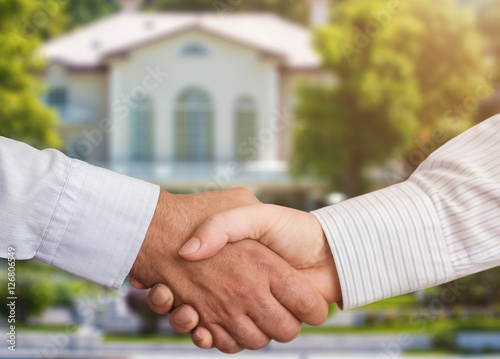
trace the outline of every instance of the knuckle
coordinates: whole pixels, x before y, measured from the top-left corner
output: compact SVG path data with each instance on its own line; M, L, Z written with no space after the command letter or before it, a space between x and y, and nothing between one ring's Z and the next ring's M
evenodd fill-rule
M298 322L289 322L289 323L282 325L280 329L278 330L277 335L275 339L279 342L286 343L290 342L296 338L300 333L301 329L301 324Z
M169 322L172 328L177 332L183 334L189 333L191 330L192 329L190 323L186 324L180 324L178 323L174 320L172 315L170 315L169 318Z
M274 310L274 306L270 305L268 302L261 300L257 302L261 303L257 309L257 311L253 312L251 316L257 327L262 328L266 323L270 322L274 322L274 318L275 319L279 320L279 318L275 318L272 314Z
M258 200L254 194L253 192L246 188L242 187L233 188L234 194L236 196L245 202L249 204L252 204L258 202Z
M258 350L264 348L269 343L270 339L266 335L262 333L257 329L250 327L247 323L239 322L235 330L235 338L240 345L245 348L251 350Z
M165 315L169 313L171 310L171 303L167 303L161 306L158 306L151 301L152 300L148 298L148 305L151 310L156 313L161 315Z
M269 319L269 316L258 313L254 313L252 316L252 318L256 325L260 328L262 328Z
M262 273L266 274L274 272L276 268L276 264L275 260L268 255L267 251L262 251L261 244L254 242L249 242L250 245L254 246L253 248L249 248L248 251L253 250L253 251L249 257L245 259L249 267L254 269L258 273Z
M238 342L246 347L248 347L255 341L256 337L256 333L248 327L248 326L241 322L240 321L235 329L235 336Z
M219 228L223 223L224 219L222 215L220 214L215 214L207 219L205 223L208 226L214 228Z
M314 294L307 292L302 296L300 301L299 304L299 309L302 314L307 316L313 314L316 310L319 304L317 298Z
M239 298L245 300L249 300L253 299L254 295L254 294L253 290L246 285L242 283L235 283L232 289L232 294L233 292L234 297Z
M292 315L287 314L272 304L263 304L262 306L264 310L257 318L252 317L259 328L263 323L272 324L273 328L272 332L267 331L267 334L271 336L271 338L279 342L284 343L290 342L298 336L301 330L301 323Z
M288 285L289 293L293 294L294 301L296 304L294 312L298 315L307 316L315 313L317 309L320 304L318 297L311 286L307 284L299 277L295 275L288 275L285 281Z

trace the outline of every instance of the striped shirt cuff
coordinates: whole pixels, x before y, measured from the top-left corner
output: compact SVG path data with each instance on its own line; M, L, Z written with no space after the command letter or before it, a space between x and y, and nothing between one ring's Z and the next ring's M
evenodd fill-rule
M101 285L118 289L128 274L140 249L155 211L159 195L159 187L142 181L89 165L73 159L55 211L35 257L41 261Z
M381 190L312 212L321 224L333 253L341 285L343 300L338 306L342 309L350 309L383 299L429 287L451 280L453 272L450 263L438 216L431 200L421 188L410 180Z

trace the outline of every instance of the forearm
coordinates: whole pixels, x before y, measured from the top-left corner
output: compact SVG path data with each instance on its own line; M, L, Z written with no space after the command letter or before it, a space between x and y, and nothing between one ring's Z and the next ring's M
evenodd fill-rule
M16 248L16 255L18 259L29 259L34 257L49 224L71 167L71 160L55 150L38 151L27 145L0 136L0 252L0 256L6 258L8 247L12 246Z
M1 255L6 256L9 245L15 247L17 259L35 258L96 283L115 288L119 287L130 270L144 238L157 204L159 190L157 186L101 169L77 160L73 160L54 150L39 151L19 142L1 138L0 145L0 173L1 181L0 196L2 200L0 219L2 230L0 237Z
M497 155L500 151L500 142L496 137L500 127L500 117L496 117L463 134L447 144L430 156L406 182L317 211L313 213L321 223L329 241L335 259L343 293L343 307L348 309L386 298L429 287L496 266L500 264L500 173L500 160Z
M132 276L148 287L166 280L159 275L165 270L165 267L172 265L178 257L177 252L181 242L185 238L180 234L185 232L185 228L180 224L186 222L179 217L184 211L180 208L174 208L178 203L172 198L175 196L165 191L160 191L158 203L152 219L139 252L130 271L131 276ZM165 261L166 257L169 260Z

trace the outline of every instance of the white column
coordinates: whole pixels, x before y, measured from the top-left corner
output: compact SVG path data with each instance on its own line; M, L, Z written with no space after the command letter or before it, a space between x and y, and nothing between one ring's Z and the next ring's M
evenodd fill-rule
M234 142L236 141L234 127L234 105L235 97L233 89L227 89L220 93L223 95L219 95L213 92L215 113L215 160L218 162L225 162L233 159L235 154L234 151Z
M162 162L173 162L174 158L174 138L175 105L176 107L175 99L178 94L176 89L173 89L166 84L162 84L162 87L151 94L154 104L154 122L155 154L155 160Z
M272 123L276 121L280 111L279 106L279 72L277 64L274 62L268 62L265 64L266 68L266 102L264 105L264 111L259 113L260 119L260 127L257 133L258 135L258 141L264 145L260 160L267 161L274 161L278 159L279 135L272 126Z
M109 155L112 167L118 163L126 160L128 156L127 120L129 115L130 109L120 96L123 94L123 77L124 73L122 64L115 62L110 65L110 72L109 79L110 83L109 88L109 118L112 122L112 126L109 138Z

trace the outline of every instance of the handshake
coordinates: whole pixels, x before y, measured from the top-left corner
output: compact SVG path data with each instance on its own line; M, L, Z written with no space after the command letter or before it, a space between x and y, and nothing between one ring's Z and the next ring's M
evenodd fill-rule
M280 342L289 342L299 334L302 322L317 326L325 321L328 313L328 305L341 300L340 285L334 261L322 228L314 216L308 213L282 207L262 204L246 189L239 188L194 195L175 195L161 191L157 208L141 249L130 273L130 282L136 287L142 289L154 287L149 293L148 300L151 309L163 315L171 311L170 322L174 329L183 333L192 332L193 343L204 349L215 347L226 353L235 353L245 349L262 349L273 339Z

